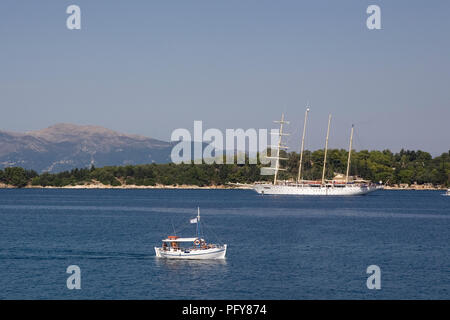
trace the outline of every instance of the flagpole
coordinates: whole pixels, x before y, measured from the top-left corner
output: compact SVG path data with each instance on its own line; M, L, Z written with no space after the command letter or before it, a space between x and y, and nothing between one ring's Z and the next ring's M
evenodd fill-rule
M200 240L200 210L198 206L197 224L197 235Z

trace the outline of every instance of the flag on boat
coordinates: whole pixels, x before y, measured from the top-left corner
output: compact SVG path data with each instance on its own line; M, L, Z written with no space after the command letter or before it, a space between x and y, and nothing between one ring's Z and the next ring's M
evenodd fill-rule
M195 219L190 219L190 223L192 224L197 223L197 218L193 218Z

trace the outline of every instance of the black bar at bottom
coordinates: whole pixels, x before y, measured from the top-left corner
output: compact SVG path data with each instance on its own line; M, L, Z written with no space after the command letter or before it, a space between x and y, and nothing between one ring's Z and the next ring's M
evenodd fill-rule
M16 316L24 312L37 313L41 312L46 315L52 315L63 316L67 315L85 317L93 312L102 316L111 315L129 315L140 314L142 319L278 319L307 318L311 316L332 315L358 316L362 319L375 316L384 317L391 312L392 307L399 310L402 315L413 314L424 309L436 312L438 308L446 309L450 306L449 300L436 301L432 300L339 300L303 300L299 301L291 300L206 300L202 301L196 300L192 301L186 300L46 300L39 301L33 300L14 301L0 301L2 313L9 311ZM282 317L289 314L289 317Z

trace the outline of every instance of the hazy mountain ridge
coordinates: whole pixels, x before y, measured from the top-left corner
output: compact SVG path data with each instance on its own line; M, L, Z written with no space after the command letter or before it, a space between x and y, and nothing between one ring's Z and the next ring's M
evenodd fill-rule
M41 130L19 133L0 131L0 168L15 166L31 169L41 172L45 171L56 172L77 168L88 167L92 165L99 167L111 165L141 164L154 162L159 163L166 163L170 161L171 143L142 136L121 133L98 126L84 126L64 123L60 123Z

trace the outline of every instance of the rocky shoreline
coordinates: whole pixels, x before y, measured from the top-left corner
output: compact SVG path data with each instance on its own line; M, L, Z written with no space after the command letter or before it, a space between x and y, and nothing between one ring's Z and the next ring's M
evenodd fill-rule
M389 190L406 190L425 191L432 191L447 190L447 188L443 187L423 187L419 185L419 186L402 187L390 186L384 186L384 188L382 189Z
M221 190L230 189L252 189L252 184L240 184L218 185L208 186L186 185L162 185L158 184L153 186L135 185L122 185L118 186L106 185L99 182L93 183L79 185L70 185L58 187L56 186L38 186L28 185L22 188L29 189L185 189L212 190L223 189ZM430 191L447 190L445 187L434 187L419 185L412 185L410 186L384 186L384 190L418 190L416 191L426 190ZM17 187L9 185L0 182L0 189L12 189Z
M22 188L27 189L203 189L207 190L212 189L251 189L251 185L240 184L238 185L220 185L208 186L186 185L157 185L153 186L135 185L123 185L117 186L107 185L100 183L90 183L92 184L74 185L70 185L58 187L59 186L38 186L28 185ZM11 185L0 184L0 189L7 189L18 188Z

